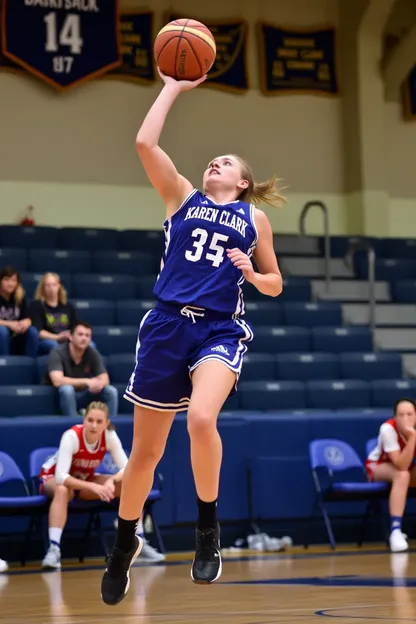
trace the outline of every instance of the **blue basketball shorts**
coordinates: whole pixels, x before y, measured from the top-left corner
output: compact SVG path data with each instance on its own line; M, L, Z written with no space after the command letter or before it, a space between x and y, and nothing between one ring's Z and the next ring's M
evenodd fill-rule
M249 324L241 319L234 319L209 311L191 306L179 306L158 302L155 308L148 312L143 319L139 329L136 350L136 364L123 397L136 405L159 411L185 411L188 407L192 390L191 373L202 363L208 360L217 360L236 373L236 383L230 394L235 392L243 361L243 356L247 349L247 343L253 339L253 333Z

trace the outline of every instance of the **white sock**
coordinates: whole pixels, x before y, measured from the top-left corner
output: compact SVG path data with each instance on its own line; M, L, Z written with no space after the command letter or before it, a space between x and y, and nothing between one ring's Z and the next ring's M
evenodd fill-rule
M64 529L51 527L48 531L49 539L50 543L53 544L59 548L63 530Z
M143 537L144 535L144 533L142 519L139 519L139 521L137 525L136 531L136 535Z

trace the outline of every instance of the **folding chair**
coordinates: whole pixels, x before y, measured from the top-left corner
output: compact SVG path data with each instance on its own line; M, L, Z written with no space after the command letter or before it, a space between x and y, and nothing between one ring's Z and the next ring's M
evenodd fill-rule
M27 516L30 518L29 523L22 546L21 564L25 566L26 560L26 555L33 531L40 526L41 516L48 510L48 503L46 497L41 495L31 495L25 479L20 469L12 458L6 453L0 451L0 486L8 485L13 483L21 493L11 496L0 496L0 516Z
M348 443L335 439L322 439L312 441L309 446L309 451L312 474L316 490L316 498L310 520L314 518L318 509L321 513L325 524L331 548L335 549L336 544L328 511L325 503L338 502L366 501L367 505L362 521L358 545L362 545L364 532L371 514L382 519L382 510L381 503L388 489L388 484L382 483L371 483L364 480L364 466L354 449ZM361 474L362 480L337 482L333 479L335 473L341 473L347 471L357 470ZM307 539L304 547L308 546Z

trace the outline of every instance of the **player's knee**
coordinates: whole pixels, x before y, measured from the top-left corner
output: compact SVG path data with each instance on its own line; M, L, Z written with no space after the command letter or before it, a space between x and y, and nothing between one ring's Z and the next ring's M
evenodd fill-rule
M71 493L69 488L62 484L56 486L55 492L54 494L54 498L64 502L68 501L71 497Z
M151 443L140 443L134 444L128 461L133 464L134 468L138 470L145 469L155 468L161 459L165 449L165 444Z
M410 474L408 470L397 470L394 476L393 481L395 483L399 484L403 487L408 487L410 482Z
M194 408L192 406L188 412L188 432L191 438L194 437L205 437L216 430L216 416L209 411L203 408Z

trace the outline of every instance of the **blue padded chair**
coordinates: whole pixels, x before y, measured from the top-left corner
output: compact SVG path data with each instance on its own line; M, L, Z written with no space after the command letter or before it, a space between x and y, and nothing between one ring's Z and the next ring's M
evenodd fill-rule
M372 335L370 329L365 327L318 327L312 329L312 342L314 351L339 353L344 352L359 352L372 351L373 347L372 340Z
M22 385L20 386L0 386L0 400L1 410L0 415L4 417L27 416L50 415L58 415L57 408L55 388L47 386L31 385Z
M283 291L279 298L279 302L307 302L311 300L312 293L310 280L303 278L285 278L283 281Z
M343 322L342 309L340 304L335 302L325 302L313 303L307 302L303 303L299 302L294 302L284 304L285 324L288 325L303 327L316 327L320 326L325 327L335 327L342 326Z
M66 273L87 273L90 269L90 252L83 250L61 250L37 249L35 250L30 250L28 256L28 267L29 271L41 273L49 272Z
M370 407L370 403L371 393L369 383L359 380L314 381L306 382L306 387L307 407L313 409L327 409L334 410L348 408L363 408Z
M63 227L59 231L59 247L63 249L78 250L101 250L116 249L118 244L118 231L114 229L100 228Z
M275 357L271 354L265 354L251 353L244 355L242 370L240 378L241 382L246 381L274 380L276 376L275 365Z
M129 353L135 353L138 330L137 326L99 326L94 329L94 340L98 350L101 354L106 356L114 354Z
M284 318L282 306L280 306L275 302L246 302L246 310L244 318L254 326L278 326L284 324Z
M276 363L277 371L276 378L280 380L296 380L301 381L324 380L334 380L339 379L340 371L339 358L337 354L327 353L285 353L276 355Z
M8 265L14 266L20 273L27 269L27 253L26 249L14 248L10 248L2 247L0 250L0 267Z
M398 379L402 377L402 359L400 354L383 352L371 353L340 353L341 378L346 379L358 379L370 381L380 379Z
M126 297L126 299L131 299L136 298L146 300L151 300L155 298L153 291L157 278L155 274L154 276L142 277L136 279L136 283L135 294L132 296Z
M164 248L164 241L165 239L163 230L146 230L128 229L118 232L118 249L123 250L128 250L144 252L152 252L160 258L162 256Z
M372 398L372 403L373 407L390 407L398 400L404 396L416 399L416 381L401 379L394 380L390 379L384 379L371 382Z
M125 300L116 302L116 325L122 325L139 326L145 314L155 306L155 301L151 300L136 300Z
M325 524L331 548L335 549L336 544L326 503L337 502L367 501L366 510L362 520L362 524L358 543L359 547L363 541L364 531L372 513L374 512L374 519L382 519L382 512L381 501L388 491L388 485L383 483L371 483L365 480L364 466L357 453L350 445L343 441L335 439L318 439L312 441L309 446L309 453L311 469L316 491L316 498L310 520L314 519L317 511L321 513ZM346 471L358 473L360 479L352 481L337 481L334 477Z
M272 354L287 352L307 352L311 350L311 335L309 329L300 327L276 327L262 326L264 327L257 327L252 344L252 350L261 353L274 353Z
M9 247L19 247L25 249L37 248L50 249L54 249L59 247L58 242L58 229L53 227L45 226L30 226L8 225L2 225L0 228L0 247L6 246Z
M23 566L27 560L25 558L34 529L38 529L40 525L41 516L46 513L48 506L47 500L45 496L37 494L31 495L25 479L20 469L12 458L6 453L0 451L0 488L2 491L6 487L10 495L4 496L0 495L0 516L26 516L30 518L22 548L21 562Z
M71 284L71 293L73 298L84 299L101 299L114 301L124 299L133 299L136 295L136 279L132 276L117 274L77 274L72 277Z
M111 325L115 323L115 301L110 301L98 299L84 299L80 300L71 300L77 311L77 316L92 325L94 330L94 326Z
M366 444L365 450L366 452L366 457L368 457L370 453L374 450L378 443L378 438L376 437L377 438L372 438L367 441Z
M136 357L133 349L129 353L111 354L107 359L107 369L112 384L122 384L126 385L134 369Z
M394 294L395 301L402 303L416 303L416 280L401 280L396 282L392 285L392 289Z
M135 251L112 251L96 251L91 253L91 272L132 275L137 277L151 275L158 270L158 266L154 256L152 254Z
M403 259L407 259L414 260L416 257L416 239L391 238L387 238L382 241L382 256L385 258Z
M242 382L239 387L240 400L242 409L249 410L260 411L269 410L273 411L278 410L295 410L305 408L305 398L304 383L293 381L284 381L280 382L274 381L250 381L248 382Z
M9 385L29 385L36 384L37 380L35 360L33 358L25 356L0 356L0 386Z

